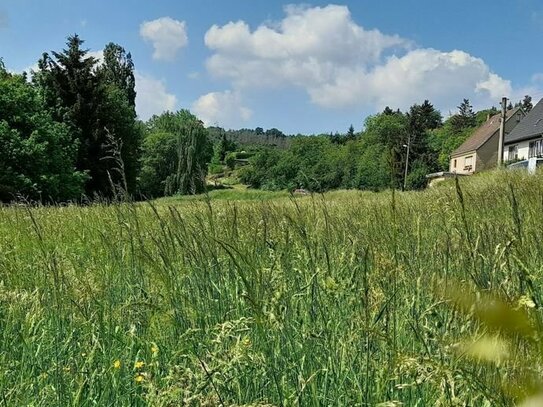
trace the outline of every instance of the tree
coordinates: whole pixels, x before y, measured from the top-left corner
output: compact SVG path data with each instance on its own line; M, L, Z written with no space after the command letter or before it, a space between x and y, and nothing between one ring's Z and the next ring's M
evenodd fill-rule
M527 113L532 110L533 106L532 101L532 97L528 95L525 95L524 98L521 103L521 108Z
M193 194L203 192L205 188L205 177L207 173L207 165L211 158L212 152L212 146L208 138L207 132L200 121L187 110L182 110L175 113L167 112L159 116L154 116L148 121L144 143L142 162L142 193L152 197L174 194Z
M98 67L96 58L88 56L88 50L83 49L84 40L75 35L68 37L66 49L61 52L52 52L53 58L46 53L39 62L39 70L34 76L34 82L39 87L41 95L56 121L65 123L70 127L73 141L79 145L76 166L78 170L87 172L89 177L85 187L87 195L113 196L119 183L130 192L135 192L138 170L141 140L140 126L136 124L134 67L130 56L121 46L110 43L105 47L103 64Z
M272 128L265 131L265 135L269 137L280 138L285 137L284 133L279 130L276 128Z
M476 117L472 107L468 99L463 99L462 103L458 106L459 112L451 118L451 123L455 132L459 133L468 128L474 127L476 124Z
M407 114L409 125L410 141L410 152L408 174L417 169L421 172L421 168L434 169L438 166L435 152L430 145L430 136L432 131L442 126L442 116L427 99L421 105L415 104L412 106ZM418 161L422 165L415 166Z
M76 35L68 37L67 48L60 53L52 52L54 59L45 53L39 63L39 70L34 79L39 88L41 93L55 120L67 124L71 130L73 141L79 144L76 166L78 170L87 172L90 177L85 189L90 196L96 192L102 192L104 184L108 185L107 176L101 172L102 164L100 160L103 156L101 145L105 142L105 138L100 138L96 131L98 127L98 118L97 113L101 96L102 88L94 74L94 70L97 60L87 55L89 51L82 49L84 41Z
M225 158L225 164L230 170L234 170L236 165L236 154L233 152L231 152L227 154Z
M136 189L137 178L140 168L140 160L142 137L141 127L136 121L135 99L136 97L134 67L131 57L120 45L109 43L104 50L104 61L96 70L97 78L104 90L102 95L103 99L98 112L99 126L97 132L106 132L110 136L104 147L109 150L118 146L119 161L123 168L120 172L119 163L112 162L111 155L106 155L103 159L104 171L108 174L108 178L115 184L119 182L118 178L122 177L126 184L127 192L134 193Z
M364 178L373 180L367 184L361 181L358 187L376 189L390 187L399 187L402 183L405 168L406 152L405 144L407 145L409 138L409 117L401 113L396 112L392 114L384 113L369 117L366 121L365 126L365 130L362 136L362 141L367 149L371 151L372 155L364 157L362 161L371 160L387 160L380 165L371 162L363 163L362 168L364 168ZM370 174L371 171L376 171L380 174Z
M24 75L15 75L7 73L4 67L0 65L0 201L9 201L19 195L34 200L49 202L55 202L79 199L87 176L74 168L77 154L77 145L72 142L69 127L53 120L34 86L28 83Z
M351 124L346 135L346 137L347 141L356 139L356 136L354 128L352 124Z
M433 130L439 128L442 124L442 117L440 112L436 110L432 104L427 99L421 105L415 104L411 107L408 114L410 127L411 131L418 134L428 130Z

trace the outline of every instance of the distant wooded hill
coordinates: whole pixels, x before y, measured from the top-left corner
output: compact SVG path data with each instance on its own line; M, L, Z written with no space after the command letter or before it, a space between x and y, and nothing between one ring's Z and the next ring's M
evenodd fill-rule
M208 130L211 140L215 142L221 140L224 134L227 140L235 143L241 146L274 146L280 149L288 149L291 143L291 137L286 135L276 128L265 130L261 128L251 129L228 130L218 127L209 127Z

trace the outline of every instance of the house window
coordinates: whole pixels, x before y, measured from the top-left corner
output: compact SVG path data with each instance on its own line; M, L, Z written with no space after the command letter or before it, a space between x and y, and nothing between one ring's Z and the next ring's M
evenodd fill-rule
M533 141L529 143L529 151L528 158L537 157L543 157L543 139Z
M518 145L513 145L515 146L510 146L508 150L508 160L517 160L518 158Z
M467 156L469 157L465 157L464 170L467 171L471 171L473 167L473 162L472 164L473 156Z
M457 161L458 160L454 159L454 168L458 167L457 166Z

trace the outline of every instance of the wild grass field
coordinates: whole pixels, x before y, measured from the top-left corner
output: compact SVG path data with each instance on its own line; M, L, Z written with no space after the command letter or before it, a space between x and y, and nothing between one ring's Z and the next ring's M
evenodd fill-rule
M424 192L373 193L345 191L299 198L281 194L270 199L234 199L223 191L198 199L170 199L153 203L52 207L0 207L0 406L354 406L510 406L538 392L541 369L541 342L538 337L543 275L543 173L531 177L522 173L497 172L445 184Z

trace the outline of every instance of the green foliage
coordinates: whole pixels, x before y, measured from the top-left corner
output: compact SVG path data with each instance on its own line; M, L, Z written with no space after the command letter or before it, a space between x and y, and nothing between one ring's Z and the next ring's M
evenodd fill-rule
M470 103L468 99L463 99L462 103L458 107L459 113L455 115L450 119L455 133L459 133L468 128L475 127L476 123L476 116Z
M420 174L424 171L433 171L436 167L436 158L429 141L431 131L441 125L441 116L427 100L421 105L414 105L408 114L391 111L369 117L365 123L365 128L361 135L355 137L352 125L346 136L302 136L292 137L288 151L278 151L262 150L251 161L251 167L242 170L240 180L248 185L256 188L279 189L303 188L312 191L319 192L341 188L357 188L377 191L392 187L399 188L403 184L407 153L406 145L410 144L410 159L408 172L415 171L408 185L419 190L424 184L425 178Z
M137 179L140 169L140 162L141 146L143 135L141 124L136 121L135 100L136 95L135 88L134 66L130 54L117 44L109 43L104 50L104 62L96 69L96 74L104 89L103 100L101 105L102 109L99 113L100 123L113 138L120 148L119 152L123 167L121 172L117 164L111 161L111 154L107 154L104 158L107 173L112 182L117 183L119 178L123 178L126 185L127 192L132 194L136 191ZM105 150L111 149L111 141L105 144Z
M205 190L205 177L207 173L207 165L211 158L212 152L212 147L205 129L200 121L186 109L175 113L167 112L159 116L152 117L147 124L146 134L143 146L141 184L141 193L145 196L157 197L174 194L189 194L200 193Z
M27 82L25 76L8 74L4 69L0 69L0 147L0 201L8 201L20 196L33 200L54 202L78 199L83 192L82 188L87 176L75 169L75 161L77 154L77 144L72 143L69 129L66 125L54 121L43 105L35 88Z
M421 160L417 160L413 163L411 171L408 173L407 180L407 189L412 190L418 190L423 189L427 186L427 182L426 175L430 173L431 171L425 162Z
M136 120L134 67L130 56L123 48L115 44L108 44L104 51L104 63L99 67L95 58L88 56L88 51L82 48L84 41L75 35L68 38L67 48L60 52L52 52L53 58L45 53L39 63L39 69L33 79L54 119L64 123L70 127L73 142L77 142L78 150L76 168L89 174L86 190L87 195L113 196L119 183L131 193L135 191L139 164L141 132Z
M227 151L232 151L239 148L266 147L276 147L280 149L287 149L290 144L291 138L286 136L278 129L271 129L265 130L260 127L254 129L225 130L219 127L210 127L208 128L210 139L215 143L225 139L230 143Z
M234 170L236 165L236 160L237 158L236 153L232 152L231 152L227 154L225 158L225 164L230 170Z

